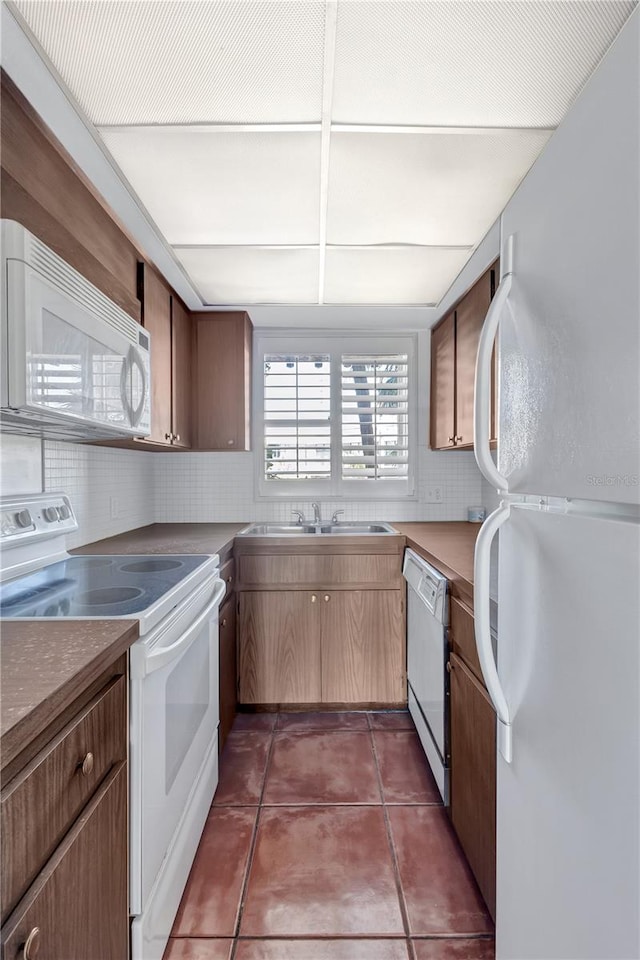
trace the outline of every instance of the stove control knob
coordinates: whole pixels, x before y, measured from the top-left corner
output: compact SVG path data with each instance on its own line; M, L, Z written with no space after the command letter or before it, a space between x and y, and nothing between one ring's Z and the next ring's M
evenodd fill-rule
M29 509L25 509L16 514L16 521L18 525L23 528L30 527L33 523L31 515Z
M66 504L62 504L61 506L57 508L58 514L61 520L67 520L70 516L70 509Z
M44 508L43 513L44 517L47 522L52 522L58 520L58 512L56 507L51 506Z

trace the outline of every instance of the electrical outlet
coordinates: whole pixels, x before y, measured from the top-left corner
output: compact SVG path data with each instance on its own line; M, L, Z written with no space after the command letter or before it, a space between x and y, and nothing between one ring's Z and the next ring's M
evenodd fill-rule
M426 501L428 503L441 503L443 499L442 490L442 486L435 486L427 488Z
M110 519L117 519L119 515L119 503L117 498L112 496L110 499Z

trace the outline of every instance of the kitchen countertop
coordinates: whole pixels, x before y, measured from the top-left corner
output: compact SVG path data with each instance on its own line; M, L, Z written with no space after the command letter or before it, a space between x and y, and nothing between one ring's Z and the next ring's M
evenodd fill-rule
M450 580L452 594L459 597L473 607L474 548L476 539L482 525L461 521L457 522L392 522L393 528L406 537L408 546L438 569Z
M48 724L68 706L138 638L137 620L100 620L31 621L3 620L1 626L2 654L0 724L0 744L1 764L3 768L46 728Z
M244 523L158 523L135 529L122 534L76 548L72 553L93 555L114 554L220 554L222 560L231 549L236 534L248 525L249 521Z

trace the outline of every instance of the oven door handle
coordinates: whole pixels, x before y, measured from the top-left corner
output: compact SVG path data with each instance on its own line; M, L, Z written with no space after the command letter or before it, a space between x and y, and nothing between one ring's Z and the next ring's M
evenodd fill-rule
M160 669L184 654L194 641L203 625L210 618L212 613L219 605L226 591L226 582L217 578L215 582L216 587L213 597L202 612L181 637L174 643L151 653L146 657L144 673L148 675Z

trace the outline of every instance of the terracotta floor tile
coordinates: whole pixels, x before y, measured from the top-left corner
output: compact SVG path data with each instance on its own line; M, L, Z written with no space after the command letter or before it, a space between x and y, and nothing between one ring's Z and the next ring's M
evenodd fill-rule
M382 711L380 712L369 712L369 719L371 728L375 730L415 730L415 726L411 717L408 711Z
M239 940L234 960L408 960L409 956L405 940L391 940L387 939L367 940L342 939L338 940L315 940L311 939L283 940Z
M219 783L214 798L214 806L226 805L259 804L266 768L268 752L272 736L268 733L255 731L239 732L234 731L228 737L220 759Z
M233 944L233 939L208 939L179 938L170 939L162 960L229 960Z
M477 887L454 835L444 808L435 806L399 806L388 808L394 843L412 934L462 934L493 933L493 926Z
M269 713L264 712L260 713L238 713L235 718L232 729L233 732L244 731L254 731L271 732L275 725L278 716L276 712Z
M381 807L335 807L264 808L260 818L257 841L240 929L241 936L307 936L379 936L400 935L404 933L393 869Z
M208 818L175 921L172 936L201 937L228 937L234 935L243 882L252 838L253 829L258 812L257 808L222 808L213 808Z
M275 733L263 799L264 804L381 803L381 799L370 735L368 732L329 732L314 731L307 733Z
M433 940L413 940L413 944L416 960L495 960L495 945L493 939L447 939Z
M307 712L305 713L279 713L277 722L276 730L289 732L315 730L368 730L367 714L363 712Z
M442 803L441 798L416 731L375 731L373 734L379 765L385 803Z

